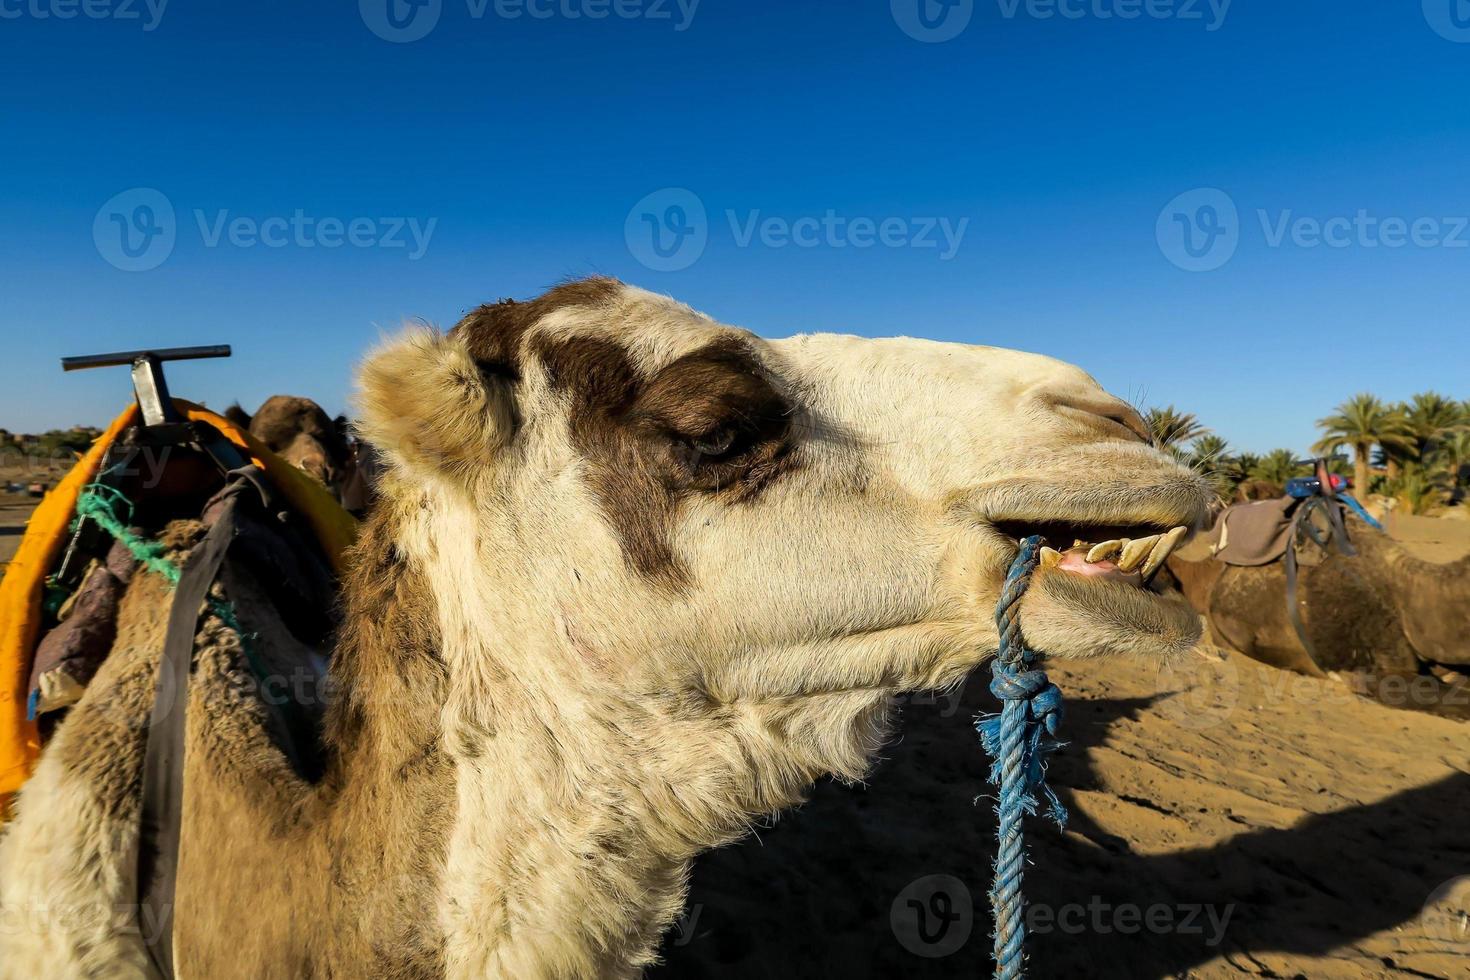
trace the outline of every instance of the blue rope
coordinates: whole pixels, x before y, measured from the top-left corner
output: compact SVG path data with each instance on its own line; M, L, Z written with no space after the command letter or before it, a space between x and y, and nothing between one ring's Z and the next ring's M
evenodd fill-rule
M986 751L994 758L989 780L999 787L998 820L998 848L994 880L990 894L995 923L994 940L995 976L1001 980L1019 980L1024 974L1024 901L1021 889L1025 851L1022 822L1025 815L1037 812L1038 794L1046 799L1050 817L1064 827L1067 812L1045 781L1046 757L1061 746L1056 737L1062 716L1062 694L1042 670L1034 668L1039 656L1025 647L1019 625L1019 605L1040 557L1041 537L1033 536L1024 539L1007 575L997 607L996 621L1000 639L998 653L992 664L991 692L1002 701L1002 712L981 717L976 724Z
M1383 531L1381 523L1371 516L1357 500L1347 493L1339 492L1335 496L1346 505L1363 520L1376 530Z

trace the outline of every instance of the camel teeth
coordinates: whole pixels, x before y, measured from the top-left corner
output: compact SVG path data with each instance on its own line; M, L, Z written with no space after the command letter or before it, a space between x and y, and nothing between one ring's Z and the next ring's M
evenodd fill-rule
M1142 577L1147 582L1164 562L1177 544L1188 532L1188 528L1179 525L1163 535L1157 536L1159 540L1150 553L1142 569Z
M1124 544L1120 558L1116 562L1118 569L1123 572L1130 572L1134 570L1149 556L1160 539L1161 535L1151 535L1144 538L1133 540L1129 540Z
M1113 539L1092 546L1088 552L1085 559L1087 563L1094 563L1118 552L1126 543L1128 539Z
M1062 554L1055 549L1048 547L1042 547L1040 551L1040 566L1044 568L1053 567L1059 565L1062 560Z

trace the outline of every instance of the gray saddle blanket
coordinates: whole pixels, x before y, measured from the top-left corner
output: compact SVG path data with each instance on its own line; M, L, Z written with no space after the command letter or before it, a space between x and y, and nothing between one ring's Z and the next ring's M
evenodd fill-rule
M1226 508L1218 517L1213 527L1204 537L1213 558L1230 565L1241 566L1257 566L1266 565L1282 559L1291 542L1293 514L1302 501L1290 496L1273 499L1240 503ZM1314 565L1320 563L1322 556L1317 548L1299 549L1298 560L1302 565Z

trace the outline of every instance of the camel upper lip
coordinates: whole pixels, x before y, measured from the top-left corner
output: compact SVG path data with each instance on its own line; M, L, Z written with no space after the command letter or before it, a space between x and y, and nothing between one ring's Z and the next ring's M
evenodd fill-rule
M1055 547L1068 548L1074 540L1098 542L1114 538L1134 538L1165 532L1182 525L1193 533L1204 526L1208 513L1208 495L1194 480L1173 480L1152 485L1124 484L1104 481L1082 488L1063 489L1019 483L1009 483L992 487L978 497L978 518L1012 540L1038 533Z

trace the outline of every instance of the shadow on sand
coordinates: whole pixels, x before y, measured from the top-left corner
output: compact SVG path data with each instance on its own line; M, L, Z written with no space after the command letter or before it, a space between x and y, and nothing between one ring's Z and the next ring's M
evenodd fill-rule
M989 802L969 802L985 785L987 763L969 728L969 718L988 707L983 685L971 682L966 701L906 707L902 740L890 748L867 789L822 784L806 807L739 845L706 855L696 867L687 915L664 942L665 964L649 974L658 978L989 977L990 920L986 902L994 820ZM1038 820L1028 822L1033 864L1025 883L1032 908L1047 907L1059 922L1030 942L1032 976L1170 977L1224 954L1251 974L1276 975L1251 963L1253 953L1322 954L1376 932L1416 920L1430 894L1447 880L1469 873L1470 774L1454 775L1359 808L1306 818L1290 829L1248 829L1208 846L1161 855L1143 855L1086 819L1076 806L1067 835ZM1065 731L1073 746L1054 762L1055 786L1100 789L1084 750L1103 742L1109 728L1149 706L1151 698L1070 702ZM914 880L932 875L950 875L966 886L943 885L914 899ZM1178 812L1184 801L1125 797L1130 803L1164 814ZM1153 929L1132 920L1158 905ZM967 889L974 914L965 911Z

